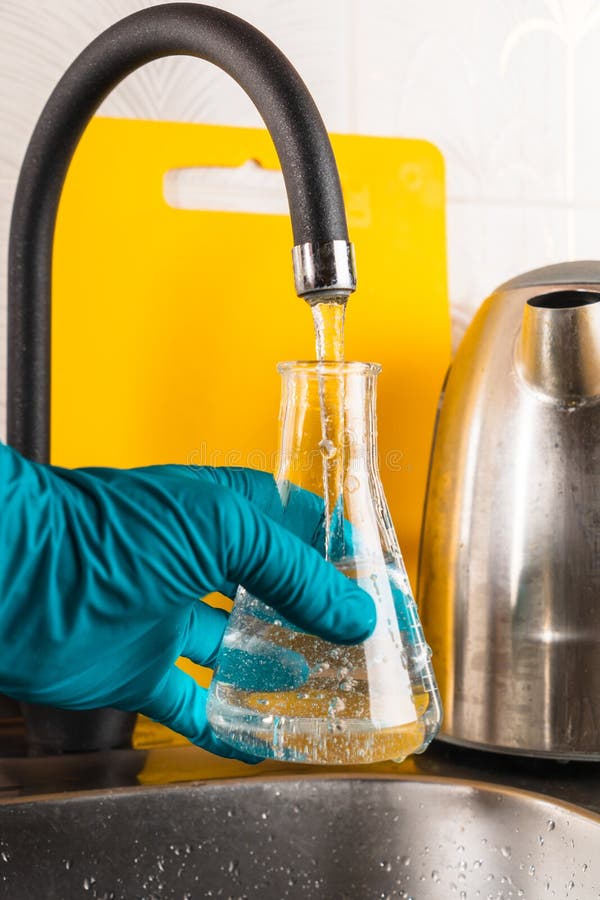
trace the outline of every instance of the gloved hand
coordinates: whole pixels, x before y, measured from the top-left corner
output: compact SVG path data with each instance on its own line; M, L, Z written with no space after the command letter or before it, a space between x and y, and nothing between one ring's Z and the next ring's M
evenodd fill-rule
M213 665L227 620L226 613L200 602L198 598L215 590L233 596L238 583L277 610L292 623L328 640L353 644L368 637L376 622L372 598L327 562L306 541L316 543L322 535L322 509L314 496L295 488L284 512L273 477L253 470L163 466L132 470L98 469L69 470L32 463L0 443L0 691L20 700L76 709L110 706L143 713L186 736L193 742L225 757L236 752L212 735L206 717L206 691L173 664L180 655L206 666Z

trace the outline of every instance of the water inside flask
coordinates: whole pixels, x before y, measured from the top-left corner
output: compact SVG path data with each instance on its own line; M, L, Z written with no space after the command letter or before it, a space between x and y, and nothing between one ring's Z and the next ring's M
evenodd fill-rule
M212 729L221 739L245 753L290 761L318 764L352 764L402 758L425 749L440 728L441 706L433 669L378 472L376 436L376 380L381 368L374 364L343 361L343 303L320 303L314 308L318 361L282 363L277 367L282 378L277 484L282 507L282 523L309 541L346 576L354 579L374 599L378 617L373 635L357 646L339 646L300 630L260 600L240 587L224 637L209 694L208 715Z

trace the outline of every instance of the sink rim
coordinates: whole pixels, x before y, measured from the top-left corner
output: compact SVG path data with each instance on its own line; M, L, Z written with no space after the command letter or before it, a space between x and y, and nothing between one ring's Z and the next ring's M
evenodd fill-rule
M393 782L399 784L428 784L466 789L487 794L500 794L509 798L524 801L533 801L546 807L558 808L565 813L575 816L600 827L600 813L554 796L511 785L468 778L460 778L452 776L403 773L334 772L328 771L321 773L311 772L304 774L299 773L263 774L202 779L161 784L147 784L99 789L68 791L18 797L0 797L0 819L3 810L12 807L53 803L67 804L97 799L116 798L144 794L151 794L161 791L171 793L187 792L204 787L233 789L242 786L268 785L282 783L357 782Z

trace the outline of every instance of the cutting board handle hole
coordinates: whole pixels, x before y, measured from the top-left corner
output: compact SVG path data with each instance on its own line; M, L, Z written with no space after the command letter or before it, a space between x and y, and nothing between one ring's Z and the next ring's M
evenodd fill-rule
M207 166L176 168L167 171L163 178L163 197L168 206L178 209L239 212L280 215L288 215L288 205L282 173L278 170L265 169L257 159L250 159L238 167Z

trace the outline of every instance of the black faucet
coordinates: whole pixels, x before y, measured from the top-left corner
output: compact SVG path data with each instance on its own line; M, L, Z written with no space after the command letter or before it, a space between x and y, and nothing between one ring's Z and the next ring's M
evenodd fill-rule
M70 161L89 119L114 86L138 67L157 58L172 55L191 55L210 61L231 75L253 100L275 143L286 185L294 238L293 258L296 292L311 304L320 300L345 301L356 285L352 246L348 240L346 217L337 169L327 132L312 97L292 65L270 40L242 19L213 7L191 3L175 3L151 7L129 16L107 29L80 54L57 84L36 125L23 162L15 196L9 240L8 294L8 442L22 454L39 462L49 462L51 394L50 375L51 288L52 249L58 204ZM132 715L113 710L74 712L23 704L29 730L31 753L102 749L129 741L133 725Z

